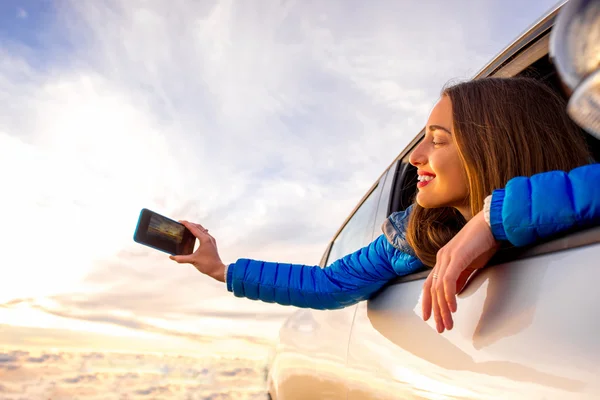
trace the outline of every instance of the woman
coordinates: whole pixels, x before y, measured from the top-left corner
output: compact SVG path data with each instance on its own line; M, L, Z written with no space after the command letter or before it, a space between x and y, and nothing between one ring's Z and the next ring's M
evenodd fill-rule
M215 241L201 225L181 221L203 244L192 255L170 257L179 263L191 263L201 272L227 284L227 289L237 296L294 306L321 309L341 308L368 298L391 279L413 272L425 266L434 268L424 284L423 316L426 321L433 311L438 333L453 327L451 313L456 311L456 294L473 271L484 266L503 243L523 246L575 226L600 223L600 185L589 184L600 181L600 164L593 164L581 134L566 114L564 102L548 88L534 80L519 78L487 78L463 83L446 88L428 118L425 138L410 155L410 163L418 168L419 180L416 202L405 211L392 214L383 225L383 234L366 247L335 261L325 268L241 259L228 266L221 262Z

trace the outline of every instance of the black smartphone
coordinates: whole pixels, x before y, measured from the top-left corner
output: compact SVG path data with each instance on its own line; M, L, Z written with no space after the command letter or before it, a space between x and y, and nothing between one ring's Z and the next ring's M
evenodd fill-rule
M178 222L152 211L144 208L140 213L136 229L134 235L134 241L166 253L173 255L187 255L193 253L196 238L184 225Z

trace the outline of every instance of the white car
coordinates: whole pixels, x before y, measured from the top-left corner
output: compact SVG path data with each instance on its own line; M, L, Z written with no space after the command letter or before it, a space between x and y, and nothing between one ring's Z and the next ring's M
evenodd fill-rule
M571 399L600 398L600 226L561 237L514 254L493 267L480 271L459 296L454 329L441 335L437 333L433 319L425 323L421 317L421 291L429 269L392 281L372 299L341 310L322 311L305 309L296 312L284 323L270 362L267 382L270 396L275 400L304 399L482 399L489 398L516 399ZM330 242L320 262L321 267L368 244L381 233L380 228L387 215L408 207L416 189L416 169L408 163L408 155L425 134L421 131L374 184ZM563 96L560 77L549 57L549 39L559 11L559 7L543 18L481 70L477 77L496 76L534 76L545 81ZM600 140L588 134L587 138L596 160L600 162ZM600 44L599 23L596 27L596 38Z

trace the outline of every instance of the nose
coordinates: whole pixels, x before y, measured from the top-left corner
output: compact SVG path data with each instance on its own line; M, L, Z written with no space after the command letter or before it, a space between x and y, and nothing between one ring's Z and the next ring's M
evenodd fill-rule
M409 157L409 161L412 166L418 167L423 165L427 163L428 158L426 153L423 148L423 145L424 141L421 141L417 146L411 153Z

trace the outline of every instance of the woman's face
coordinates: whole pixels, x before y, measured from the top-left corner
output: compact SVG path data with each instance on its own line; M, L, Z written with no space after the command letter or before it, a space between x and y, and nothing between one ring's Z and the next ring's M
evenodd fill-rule
M433 109L427 121L425 137L410 155L410 163L418 168L419 181L416 200L419 205L425 208L453 207L459 210L469 220L471 216L468 198L468 183L466 174L461 161L453 134L452 104L450 98L444 95L437 103Z

